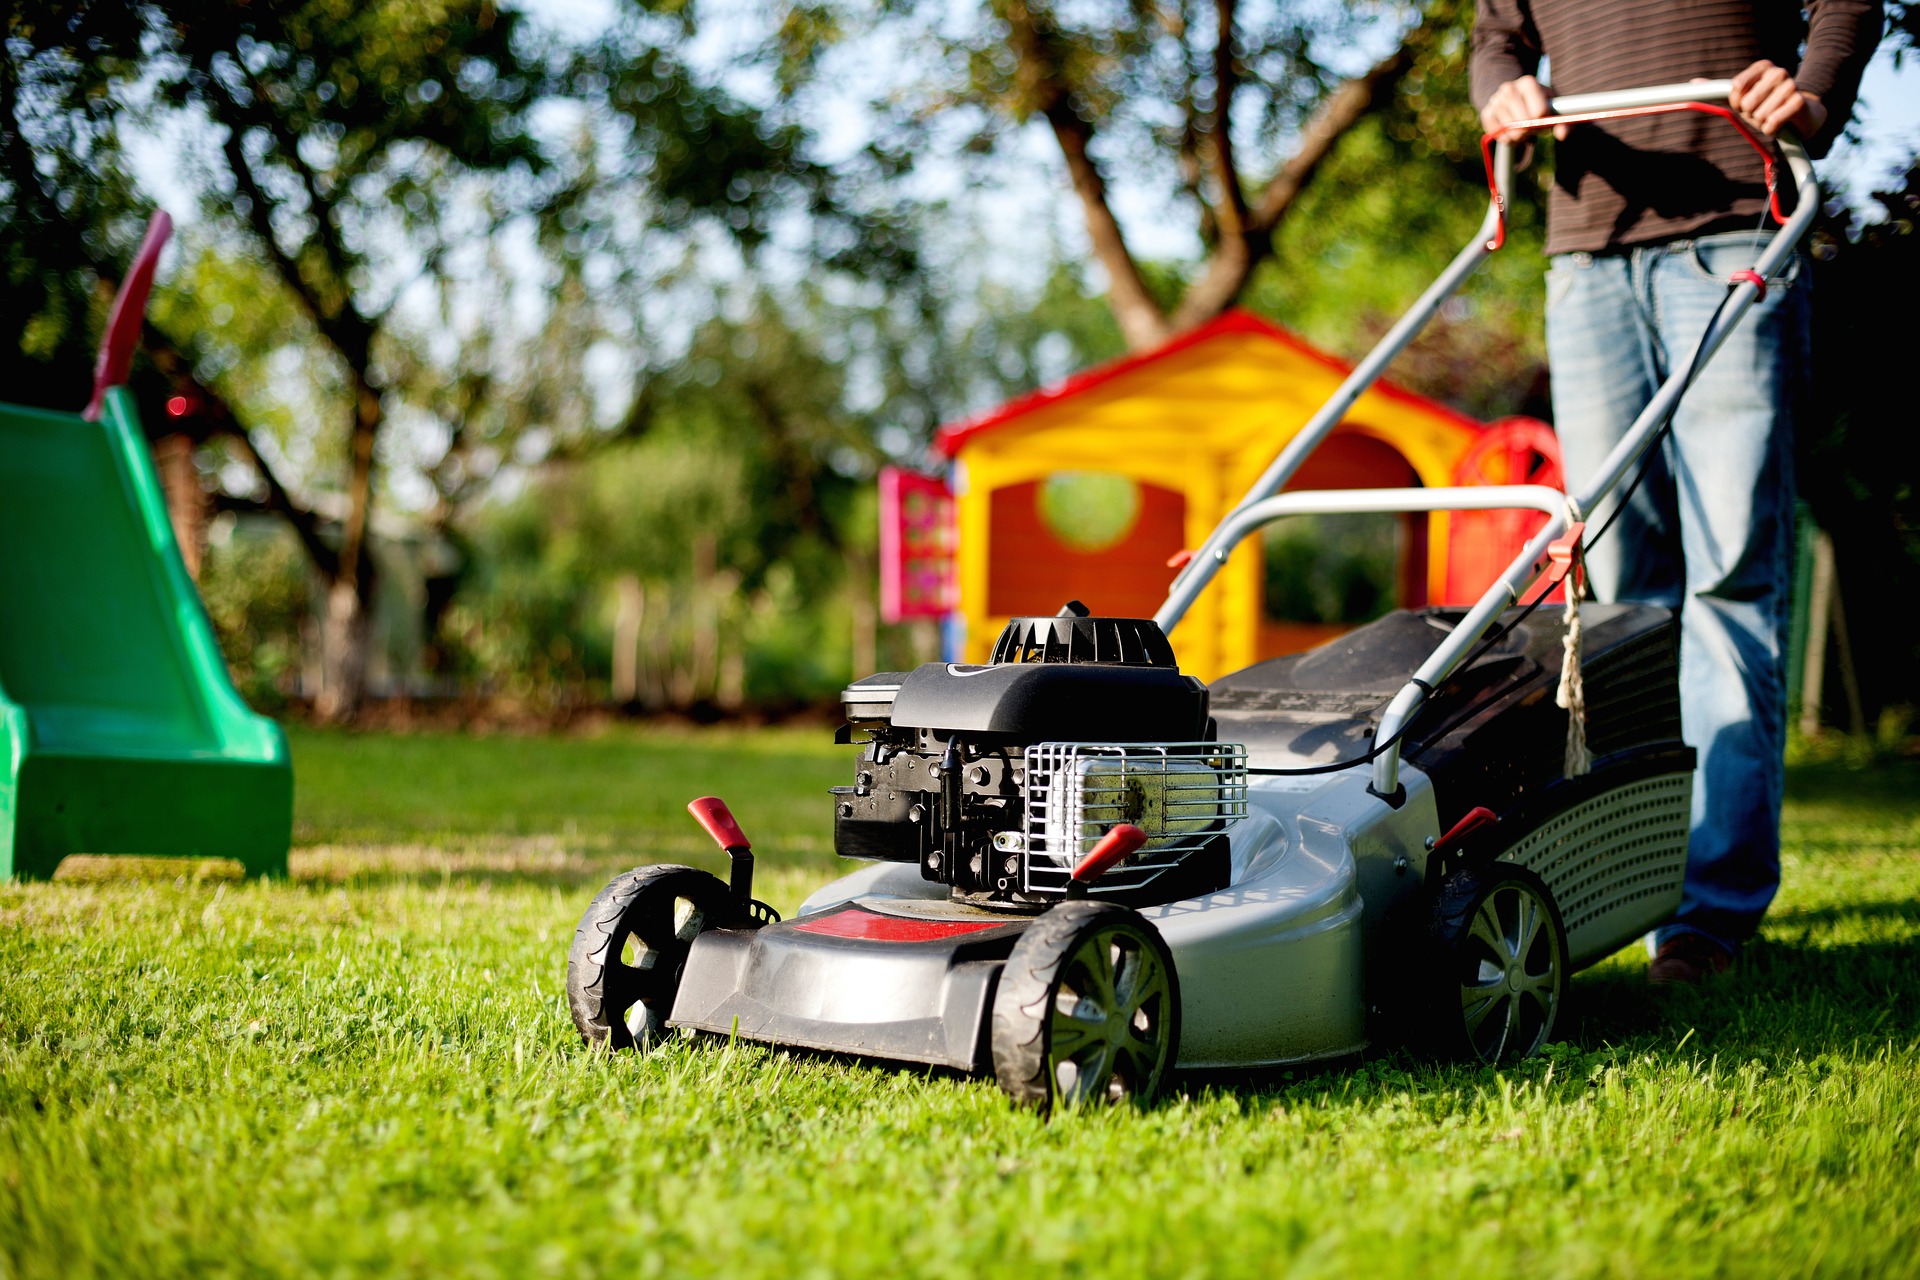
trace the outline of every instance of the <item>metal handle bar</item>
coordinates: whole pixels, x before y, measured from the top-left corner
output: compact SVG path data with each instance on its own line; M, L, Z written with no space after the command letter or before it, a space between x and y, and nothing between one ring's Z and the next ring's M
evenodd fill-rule
M1762 161L1771 212L1777 221L1784 223L1787 219L1779 203L1776 168L1773 153L1730 108L1694 101L1611 108L1575 113L1557 113L1551 116L1511 122L1497 132L1482 135L1482 155L1489 179L1490 198L1498 211L1498 226L1488 251L1497 251L1505 242L1506 195L1494 179L1495 166L1492 150L1496 143L1525 134L1563 126L1685 112L1709 114L1727 121L1756 152Z
M1228 515L1280 491L1307 458L1447 300L1499 245L1505 198L1511 187L1512 139L1500 137L1493 147L1490 178L1495 197L1474 237L1375 347L1360 361L1324 405L1287 444ZM1624 111L1683 102L1726 100L1732 91L1730 79L1552 98L1550 105L1557 114L1583 114L1599 111ZM1215 529L1177 576L1154 619L1170 634L1226 560Z
M1729 282L1730 295L1677 373L1666 380L1584 489L1570 497L1574 511L1588 514L1621 483L1659 433L1693 377L1706 364L1765 291L1764 281L1781 269L1819 211L1818 189L1810 162L1798 137L1785 132L1776 140L1795 182L1797 204L1791 219L1774 235L1749 271L1740 273ZM1517 601L1547 565L1547 546L1566 531L1567 513L1555 514L1387 706L1375 738L1391 745L1374 760L1372 790L1385 798L1398 794L1399 734L1426 699L1425 689L1438 687L1508 605Z
M1498 227L1499 208L1491 203L1474 238L1367 355L1354 368L1321 409L1294 436L1178 574L1154 620L1170 634L1225 562L1228 549L1220 538L1221 529L1247 507L1280 491L1303 463L1377 379L1392 360L1413 340L1450 296L1477 270L1490 251L1486 246ZM1503 192L1510 187L1512 144L1501 140L1495 150L1496 183Z
M1731 98L1731 79L1722 79L1581 94L1557 96L1551 99L1551 111L1557 115L1571 115L1602 111L1629 110L1642 107L1694 102L1722 102Z
M1346 490L1305 490L1276 495L1236 510L1222 525L1219 531L1229 551L1250 533L1281 518L1303 515L1387 514L1448 511L1532 509L1554 516L1565 511L1566 495L1560 491L1545 485L1489 485L1430 488L1393 488Z
M1242 517L1281 490L1311 453L1446 301L1498 246L1505 198L1511 187L1512 141L1503 135L1495 140L1491 155L1492 200L1476 234L1398 322L1355 367L1322 408L1293 437L1175 579L1154 621L1170 634L1249 529ZM1436 687L1490 627L1500 611L1516 601L1547 565L1547 546L1566 531L1565 511L1550 513L1547 523L1387 707L1375 740L1394 743L1374 760L1373 791L1387 797L1398 792L1398 748L1394 738L1424 701L1422 686ZM1793 177L1798 198L1794 214L1766 246L1751 271L1733 281L1730 301L1700 340L1686 368L1695 370L1709 360L1765 289L1762 281L1780 269L1818 210L1817 188L1804 148L1790 131L1776 140ZM1724 80L1557 97L1550 104L1562 118L1527 123L1541 128L1600 113L1635 113L1647 107L1726 100L1732 83ZM1669 378L1603 464L1592 483L1572 500L1579 511L1588 512L1618 485L1650 443L1686 388L1681 376Z

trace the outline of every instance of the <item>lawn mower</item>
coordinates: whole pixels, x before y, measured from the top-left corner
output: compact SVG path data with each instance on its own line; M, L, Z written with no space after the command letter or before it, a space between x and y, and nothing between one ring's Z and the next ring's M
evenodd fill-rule
M1677 909L1686 859L1695 753L1681 738L1677 615L1653 606L1580 604L1580 565L1589 537L1584 517L1637 475L1690 381L1782 267L1819 206L1811 168L1797 140L1770 147L1725 106L1727 81L1555 99L1553 114L1483 140L1492 202L1475 238L1294 438L1180 571L1154 619L1094 617L1081 605L1008 622L985 665L937 663L856 680L845 691L839 741L861 749L852 784L832 789L836 852L869 863L812 894L788 921L752 897L752 846L718 798L689 806L732 859L732 883L686 866L648 866L617 876L589 905L569 952L568 996L581 1035L613 1049L646 1048L679 1031L988 1074L1015 1100L1041 1109L1096 1100L1152 1101L1174 1069L1244 1069L1349 1057L1384 1039L1496 1065L1534 1052L1551 1040L1572 973L1633 941ZM1685 368L1667 382L1583 493L1533 486L1279 492L1384 367L1503 240L1513 141L1539 129L1674 110L1720 115L1795 182L1799 202L1750 269L1739 273ZM1268 660L1207 684L1180 671L1168 636L1241 539L1287 515L1531 508L1545 523L1474 607L1399 610L1311 651ZM1564 580L1568 604L1542 605Z

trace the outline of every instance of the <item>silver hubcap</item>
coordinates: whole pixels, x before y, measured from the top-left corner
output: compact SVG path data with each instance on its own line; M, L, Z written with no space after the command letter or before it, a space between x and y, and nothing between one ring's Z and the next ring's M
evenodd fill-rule
M1092 1099L1116 1101L1153 1092L1167 1063L1170 991L1167 972L1154 951L1126 932L1103 930L1089 936L1063 965L1049 1020L1049 1068L1059 1101L1070 1106Z
M1489 1063L1532 1053L1544 1043L1553 1023L1559 997L1558 942L1552 920L1544 904L1525 886L1509 884L1495 888L1475 912L1465 943L1461 1000L1465 1029L1477 1054Z

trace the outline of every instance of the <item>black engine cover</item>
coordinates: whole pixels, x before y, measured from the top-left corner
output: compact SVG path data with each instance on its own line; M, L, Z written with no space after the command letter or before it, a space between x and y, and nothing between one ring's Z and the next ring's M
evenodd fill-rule
M1205 684L1172 668L1081 663L1021 663L978 666L930 663L908 674L894 699L890 719L894 728L931 730L1022 743L1063 740L1112 742L1197 741L1205 737L1209 697Z

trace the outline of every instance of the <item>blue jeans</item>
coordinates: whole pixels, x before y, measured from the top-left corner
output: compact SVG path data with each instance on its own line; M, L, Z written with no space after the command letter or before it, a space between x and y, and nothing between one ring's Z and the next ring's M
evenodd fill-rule
M1699 752L1684 893L1678 915L1653 941L1687 930L1704 934L1732 950L1754 933L1779 884L1779 814L1784 780L1785 672L1793 548L1792 418L1808 366L1809 283L1803 258L1794 257L1694 381L1628 507L1587 558L1596 597L1680 609L1683 736ZM1554 408L1570 492L1591 478L1666 376L1683 366L1736 271L1752 266L1766 233L1735 232L1605 254L1557 254L1548 270L1546 323ZM1597 532L1612 502L1586 516Z

